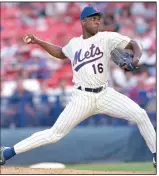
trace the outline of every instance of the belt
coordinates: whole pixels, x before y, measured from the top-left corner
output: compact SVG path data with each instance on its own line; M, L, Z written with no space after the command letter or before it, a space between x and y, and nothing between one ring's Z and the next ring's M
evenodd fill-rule
M92 88L85 88L81 89L83 88L80 86L76 89L82 90L89 92L97 93L101 92L104 88L105 87Z

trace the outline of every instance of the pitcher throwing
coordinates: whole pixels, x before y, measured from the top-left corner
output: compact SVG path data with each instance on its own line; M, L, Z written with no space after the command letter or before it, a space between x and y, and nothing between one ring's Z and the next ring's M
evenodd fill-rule
M99 32L101 13L91 6L88 6L83 9L80 16L81 24L83 32L81 36L76 38L72 38L67 45L62 48L43 41L31 34L29 34L24 37L24 41L28 44L37 44L51 55L60 59L64 59L69 58L71 61L73 73L73 78L74 86L72 94L72 98L53 126L49 129L35 133L29 137L23 140L11 147L1 147L0 163L3 165L5 161L16 155L46 144L55 143L57 142L65 136L78 124L92 115L100 113L134 122L138 127L149 148L153 155L153 163L156 167L156 134L147 114L146 111L128 97L116 91L112 88L108 86L109 63L111 59L111 52L114 51L117 46L123 49L131 49L133 52L133 63L121 65L121 69L133 71L136 67L142 54L142 50L139 43L127 37L114 32Z

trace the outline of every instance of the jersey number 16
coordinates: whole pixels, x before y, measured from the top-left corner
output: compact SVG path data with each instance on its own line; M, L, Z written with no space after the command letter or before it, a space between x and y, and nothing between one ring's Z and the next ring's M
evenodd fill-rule
M100 74L101 73L103 72L103 65L104 64L100 63L96 66L95 64L92 65L94 72L94 74L97 74L97 70Z

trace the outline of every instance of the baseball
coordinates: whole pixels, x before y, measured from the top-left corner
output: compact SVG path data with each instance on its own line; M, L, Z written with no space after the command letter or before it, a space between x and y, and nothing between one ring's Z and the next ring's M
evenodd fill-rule
M24 42L27 43L31 42L31 38L27 36L25 37L24 38Z

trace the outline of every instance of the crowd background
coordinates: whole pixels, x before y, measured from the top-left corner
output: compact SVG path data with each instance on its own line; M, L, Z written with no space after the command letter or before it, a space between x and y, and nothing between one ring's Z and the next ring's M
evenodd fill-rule
M156 124L156 21L156 2L100 2L89 3L83 2L79 3L75 2L22 2L9 3L3 2L0 7L1 15L0 33L1 35L1 84L0 88L1 94L1 127L9 128L39 126L52 126L67 103L71 94L72 82L72 73L69 59L62 61L49 55L42 49L35 45L25 45L22 39L25 34L32 33L42 39L57 45L64 46L72 37L81 36L81 28L79 18L81 10L88 4L94 5L97 9L103 13L102 23L101 24L100 31L114 31L130 37L140 42L143 47L143 53L139 64L141 69L135 73L125 72L118 67L111 61L111 70L109 83L118 91L125 94L135 101L148 112L150 118L155 127ZM85 126L108 125L118 126L129 125L133 125L126 121L113 118L100 114L86 120L79 125Z

